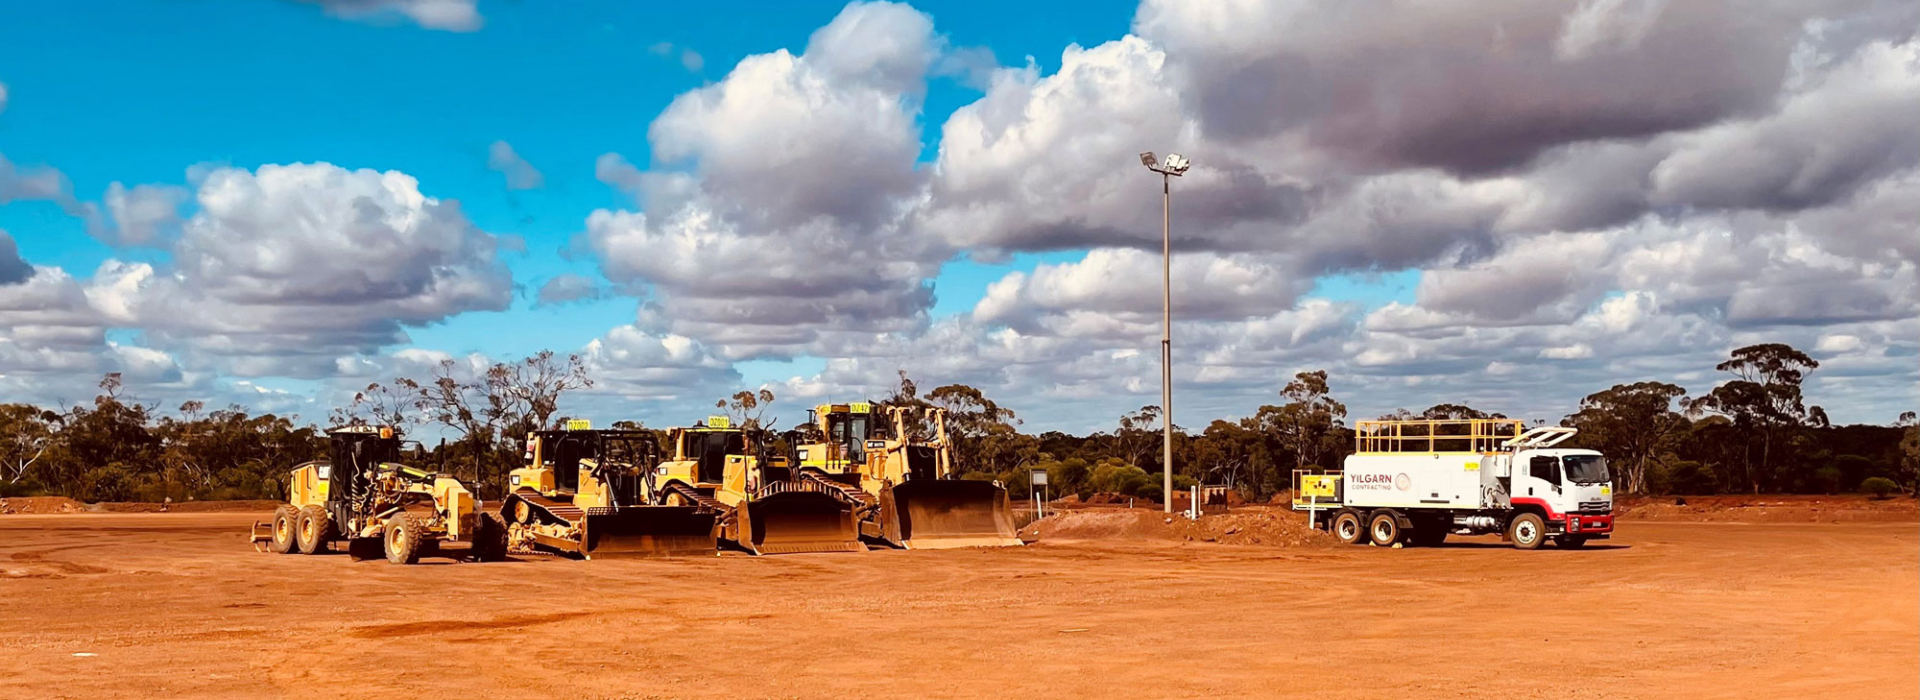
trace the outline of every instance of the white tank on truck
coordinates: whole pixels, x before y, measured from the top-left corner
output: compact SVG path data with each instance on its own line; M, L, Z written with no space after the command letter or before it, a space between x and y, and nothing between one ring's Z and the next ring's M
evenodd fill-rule
M1591 540L1608 538L1613 530L1612 487L1605 457L1594 450L1556 448L1577 432L1570 427L1526 427L1524 421L1505 419L1358 421L1355 450L1338 473L1296 472L1294 509L1308 511L1315 527L1326 527L1347 544L1435 546L1449 535L1499 534L1519 549L1535 549L1550 541L1564 548L1580 548Z

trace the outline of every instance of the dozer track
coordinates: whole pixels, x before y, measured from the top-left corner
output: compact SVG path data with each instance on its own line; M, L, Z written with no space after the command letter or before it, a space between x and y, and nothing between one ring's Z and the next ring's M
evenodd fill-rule
M511 495L504 504L510 532L509 541L517 553L534 553L541 549L588 558L599 558L710 555L717 552L716 513L696 507L674 506L640 506L609 508L581 508L566 497L555 498L521 491ZM530 511L522 516L517 510L523 507Z

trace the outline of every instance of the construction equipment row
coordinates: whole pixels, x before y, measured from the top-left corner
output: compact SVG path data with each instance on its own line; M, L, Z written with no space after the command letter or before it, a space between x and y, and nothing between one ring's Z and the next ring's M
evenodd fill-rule
M583 421L570 421L565 430L538 430L527 435L523 466L507 475L504 498L494 507L483 506L474 495L479 489L447 475L402 463L403 442L391 428L358 426L328 431L330 460L305 463L292 470L289 502L277 509L271 523L256 523L251 537L257 548L280 553L322 553L341 542L352 556L409 564L436 553L492 561L512 555L552 555L579 558L708 555L727 550L756 554L865 551L871 546L911 549L1020 545L1005 488L994 482L957 479L943 410L929 407L930 435L915 434L902 407L889 407L889 422L876 421L871 403L818 405L809 425L782 435L792 454L778 454L771 432L714 415L694 426L667 429L663 446L652 430L594 430Z

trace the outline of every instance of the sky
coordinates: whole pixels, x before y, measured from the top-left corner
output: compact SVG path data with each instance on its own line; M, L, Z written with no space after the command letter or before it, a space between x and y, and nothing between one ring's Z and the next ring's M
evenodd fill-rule
M563 402L565 414L661 425L693 422L735 390L772 388L784 425L816 402L884 397L904 371L922 387L968 383L1018 413L1023 429L1093 432L1159 397L1161 182L1138 163L1140 151L1187 154L1194 168L1172 183L1175 423L1190 427L1255 412L1296 373L1323 369L1355 419L1452 402L1550 422L1576 410L1581 397L1622 382L1672 381L1698 396L1730 378L1713 366L1744 344L1787 342L1819 360L1806 393L1839 422L1888 423L1920 400L1920 7L1910 2L1585 0L1578 2L754 2L662 3L452 0L127 1L107 11L65 3L11 3L0 9L0 400L69 405L90 399L103 373L122 372L129 395L168 412L187 400L323 419L369 383L423 375L450 359L459 373L546 350L582 358L597 382Z

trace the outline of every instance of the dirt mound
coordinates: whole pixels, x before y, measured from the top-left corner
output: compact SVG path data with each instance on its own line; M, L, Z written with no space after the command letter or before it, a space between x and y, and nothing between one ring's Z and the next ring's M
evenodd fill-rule
M54 496L41 496L37 497L20 497L0 499L0 514L39 514L88 512L94 508L70 498Z
M1615 501L1615 512L1623 520L1686 522L1908 522L1920 520L1920 503L1911 498L1875 500L1862 496L1688 496L1690 497L1626 498Z
M1163 513L1145 509L1104 508L1063 512L1034 522L1023 531L1023 535L1042 541L1049 540L1148 539L1288 547L1330 546L1338 542L1330 536L1309 527L1302 516L1278 509L1251 509L1204 515L1196 522L1177 515L1169 520Z

